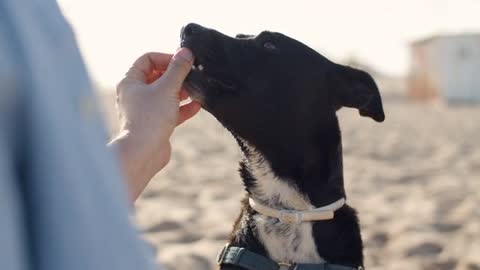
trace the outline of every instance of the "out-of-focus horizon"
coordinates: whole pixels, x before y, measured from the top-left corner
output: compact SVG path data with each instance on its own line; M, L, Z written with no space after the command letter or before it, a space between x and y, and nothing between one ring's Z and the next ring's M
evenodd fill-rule
M100 89L112 89L135 59L144 52L153 51L174 52L178 46L180 27L189 22L196 22L219 30L230 35L241 33L255 34L267 29L284 33L301 41L335 61L347 61L353 58L382 72L396 76L405 76L409 68L409 42L437 34L446 34L468 32L480 32L480 21L478 17L480 10L480 0L427 0L421 1L409 0L392 2L379 0L357 1L315 1L299 0L294 2L245 0L240 2L207 0L203 1L161 1L145 0L129 1L59 0L59 4L68 20L72 25L89 70L94 81Z

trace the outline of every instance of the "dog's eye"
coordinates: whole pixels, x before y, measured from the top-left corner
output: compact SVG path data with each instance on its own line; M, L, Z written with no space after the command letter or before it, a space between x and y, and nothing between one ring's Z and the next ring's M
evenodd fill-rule
M263 47L268 50L276 50L277 48L273 42L269 41L265 42L264 41Z

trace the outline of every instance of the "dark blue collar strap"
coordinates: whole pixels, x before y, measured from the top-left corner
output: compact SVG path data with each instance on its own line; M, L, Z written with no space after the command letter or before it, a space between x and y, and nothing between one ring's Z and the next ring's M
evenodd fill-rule
M347 266L331 264L325 263L321 263L323 264L295 264L292 268L292 270L363 270L363 267L359 266L361 267L356 268Z
M279 270L280 266L275 262L265 257L249 251L244 248L226 245L222 250L218 256L217 261L219 265L227 264L239 266L249 270Z
M278 263L270 259L240 247L230 246L227 244L221 251L218 256L217 261L220 266L224 264L239 266L249 270L281 270L285 269L292 270L364 270L361 266L357 268L339 265L325 263L317 264L288 264Z

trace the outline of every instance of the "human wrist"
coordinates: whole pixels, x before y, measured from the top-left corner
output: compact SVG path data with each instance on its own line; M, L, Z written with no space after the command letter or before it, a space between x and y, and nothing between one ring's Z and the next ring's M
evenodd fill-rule
M110 147L116 148L123 171L126 178L130 194L134 201L141 193L153 176L168 163L170 155L170 145L168 141L163 143L159 142L157 146L146 145L146 143L134 133L127 129L123 129L108 145Z

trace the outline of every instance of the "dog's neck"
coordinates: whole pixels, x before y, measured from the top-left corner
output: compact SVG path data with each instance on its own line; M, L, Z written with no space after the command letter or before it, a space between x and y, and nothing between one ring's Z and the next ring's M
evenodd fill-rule
M254 147L243 140L241 143L244 154L244 158L240 165L242 177L246 189L249 194L249 197L273 208L280 209L309 210L327 205L345 197L343 189L329 187L328 182L341 182L343 188L343 178L341 162L341 148L340 144L334 154L329 154L329 162L333 162L333 169L337 169L341 171L334 171L322 165L323 169L327 169L332 174L319 173L317 177L326 177L327 183L316 181L314 173L305 173L305 178L301 179L292 179L279 176L272 167L270 161Z
M244 159L240 164L240 173L249 196L257 201L275 209L308 210L330 204L345 196L343 185L342 150L339 129L335 129L325 141L305 153L306 157L294 157L289 160L297 160L304 163L292 164L279 168L272 164L269 157L255 147L244 140L237 138L244 154ZM291 227L288 231L293 235L285 236L284 226L273 219L260 216L254 218L258 232L258 236L272 259L279 261L291 261L307 263L319 263L324 261L352 266L356 267L363 264L362 244L358 222L355 211L347 205L336 212L333 220L313 223L307 222L297 227ZM292 247L291 241L301 240L296 247ZM286 153L277 153L276 157L284 155Z
M337 119L333 120L327 129L318 131L318 140L314 143L308 143L305 138L286 139L272 143L265 139L267 147L258 147L238 137L237 140L244 154L244 159L241 163L241 172L245 187L250 196L263 202L278 203L284 201L285 206L298 210L305 210L306 205L300 202L303 200L316 207L327 205L345 197L343 174L341 137ZM286 190L293 190L299 195L293 195ZM290 140L295 143L288 144Z

